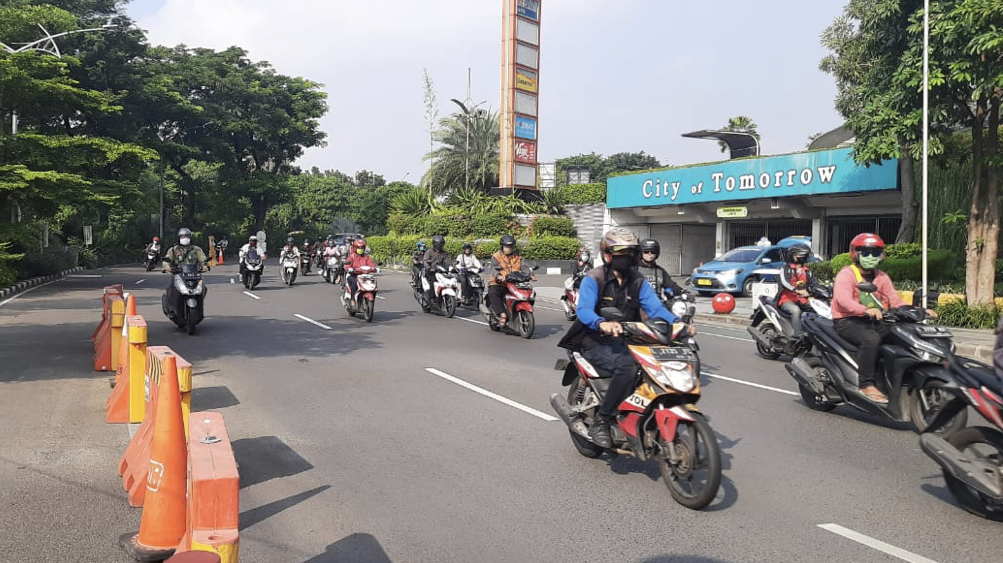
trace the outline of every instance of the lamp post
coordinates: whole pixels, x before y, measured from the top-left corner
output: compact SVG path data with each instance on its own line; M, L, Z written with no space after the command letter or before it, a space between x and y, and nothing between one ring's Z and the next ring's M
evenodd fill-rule
M922 166L922 300L921 305L924 309L928 307L928 164L929 122L929 0L924 0L924 14L923 77L923 96L922 143L923 147Z
M465 104L456 99L451 99L451 101L460 107L465 117L466 130L465 153L465 187L469 189L469 153L470 131L470 121L472 114L476 111L477 107L486 102L482 101L470 107L466 104L471 104L469 98Z

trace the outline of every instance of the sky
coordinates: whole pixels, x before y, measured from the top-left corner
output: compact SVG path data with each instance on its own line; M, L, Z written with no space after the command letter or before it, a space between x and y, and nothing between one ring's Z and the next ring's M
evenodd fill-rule
M835 81L817 68L826 52L818 40L821 33L841 12L846 0L778 0L695 2L676 0L541 0L539 162L580 154L644 151L670 166L723 159L715 141L681 138L683 132L722 127L732 115L749 115L758 123L763 155L804 150L810 134L828 131L843 123L833 106ZM428 126L423 117L423 68L432 76L441 117L454 111L450 98L465 99L468 67L472 73L472 100L497 111L500 105L502 0L133 0L126 8L154 44L224 48L235 45L245 48L252 59L269 61L281 74L301 76L324 85L330 110L320 123L327 136L327 147L309 149L297 163L303 168L337 169L350 173L364 168L382 174L388 180L417 181L429 165L423 159L429 148Z

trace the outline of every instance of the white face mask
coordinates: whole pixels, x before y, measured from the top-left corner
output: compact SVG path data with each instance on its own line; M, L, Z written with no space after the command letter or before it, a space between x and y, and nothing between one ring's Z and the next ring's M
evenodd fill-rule
M191 243L191 239L187 237L180 238L180 241L179 241L182 246L187 246Z

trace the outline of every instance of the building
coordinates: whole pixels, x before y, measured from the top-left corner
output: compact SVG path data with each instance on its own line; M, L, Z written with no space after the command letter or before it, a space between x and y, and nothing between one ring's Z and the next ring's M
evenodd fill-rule
M763 236L774 242L791 235L811 235L814 252L826 258L845 252L853 235L866 231L875 232L889 240L894 240L901 222L901 197L896 159L868 167L856 165L852 158L852 149L845 147L799 153L734 160L612 177L607 181L607 224L632 228L639 236L659 239L662 250L659 262L672 275L689 275L695 267L735 247L755 244Z

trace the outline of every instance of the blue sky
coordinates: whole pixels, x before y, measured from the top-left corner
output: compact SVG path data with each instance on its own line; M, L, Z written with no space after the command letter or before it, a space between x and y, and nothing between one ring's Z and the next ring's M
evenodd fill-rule
M833 108L834 80L817 69L824 52L818 36L843 9L845 0L777 0L698 2L667 0L542 0L539 148L540 162L587 152L645 151L675 165L721 159L715 142L680 138L682 132L722 126L731 115L750 115L759 125L764 155L803 150L810 134L830 130L842 122ZM439 0L435 3L409 0L134 0L127 8L154 43L222 48L235 44L247 48L252 58L271 62L281 73L302 76L324 84L331 110L321 124L328 135L328 147L309 150L299 164L353 172L364 167L394 179L416 180L427 167L428 131L422 116L422 68L427 68L435 84L442 116L453 110L448 99L466 97L466 68L473 68L473 99L496 109L500 104L501 0Z

